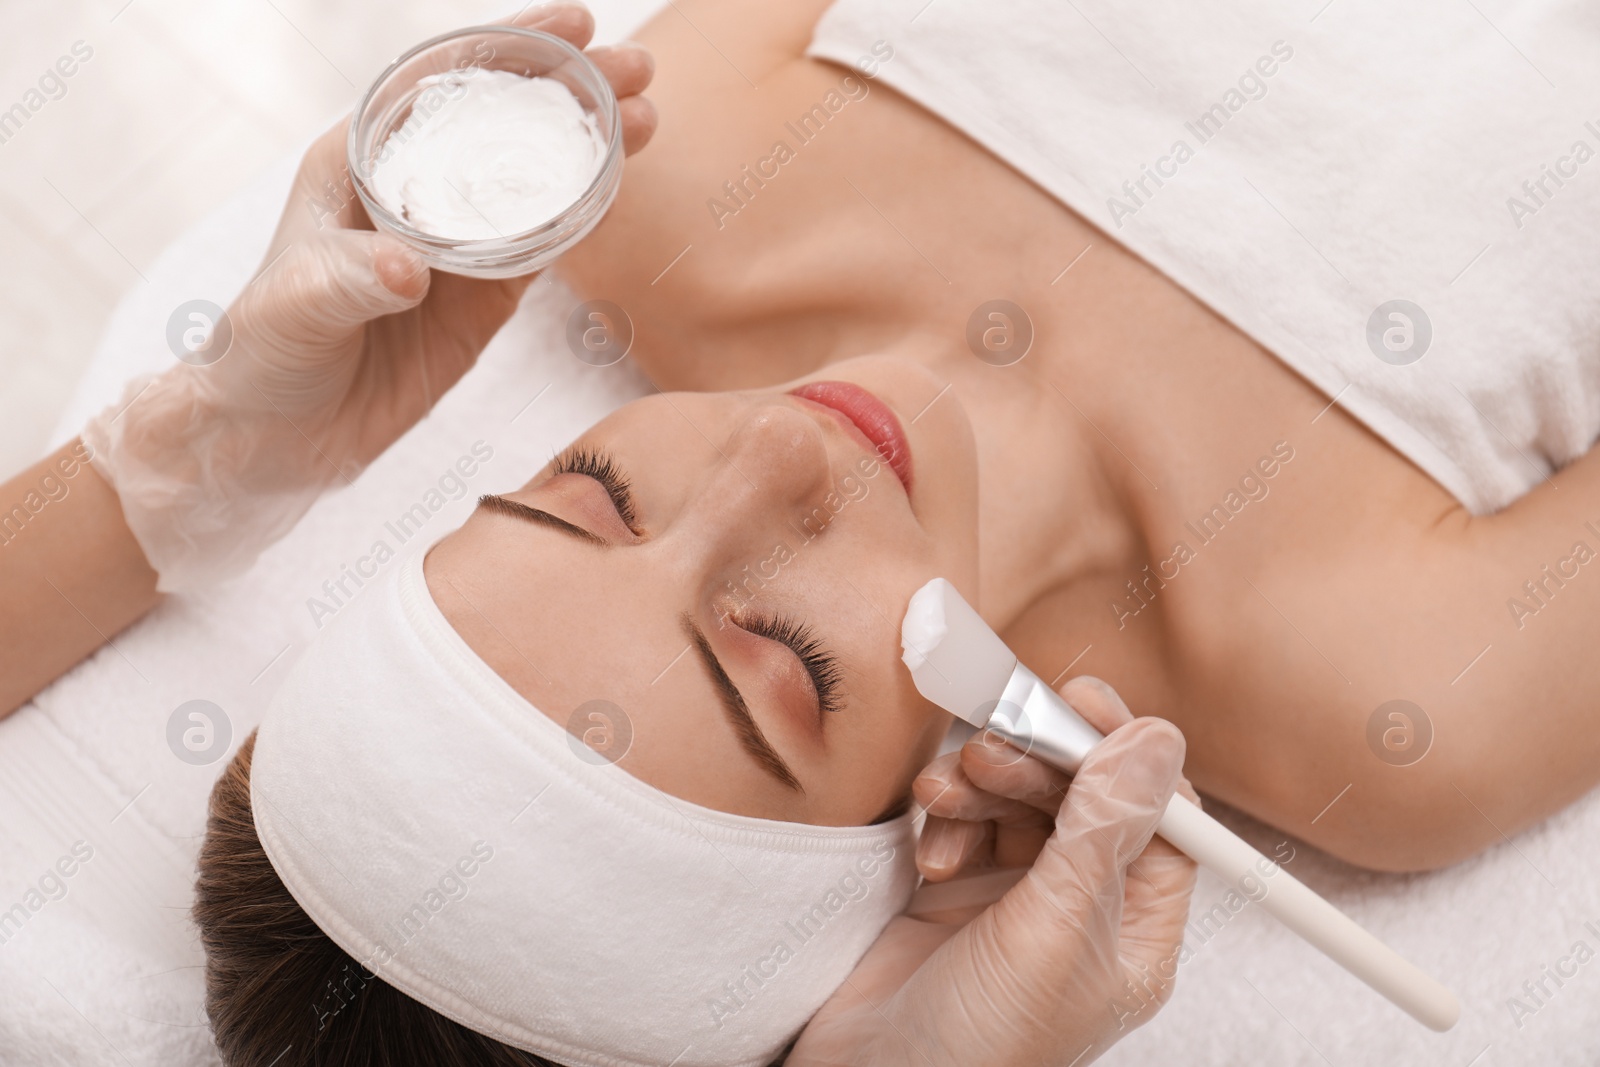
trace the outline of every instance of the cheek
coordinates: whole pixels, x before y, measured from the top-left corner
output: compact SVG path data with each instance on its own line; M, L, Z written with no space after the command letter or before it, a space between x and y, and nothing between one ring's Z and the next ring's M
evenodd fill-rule
M884 611L892 625L894 646L898 656L900 627L913 594L934 577L943 577L962 590L976 590L978 583L977 531L975 522L955 522L938 529L917 529L915 535L885 546L877 555L872 566L884 592L875 603L885 604ZM910 675L897 662L908 681Z
M904 600L929 579L943 576L961 588L972 588L976 583L979 533L975 486L940 485L937 498L932 493L914 501L915 513L903 510L894 530L880 533L879 542L867 552L874 568L892 570L897 584L903 586Z
M950 717L922 698L901 658L900 627L911 594L927 580L922 571L904 571L898 583L904 589L892 596L864 592L884 608L859 620L855 631L839 638L845 661L845 688L850 697L850 707L838 719L854 719L846 724L851 744L858 748L879 782L890 784L912 761L920 771L919 755L932 731L935 746L944 729L933 729L930 724Z
M830 788L849 798L851 818L864 824L905 795L917 774L933 759L949 726L950 717L924 701L908 686L905 694L887 690L882 697L861 703L861 713L850 724L841 721L851 717L848 711L841 716L837 731L830 725L829 764Z
M976 522L966 528L955 530L939 547L937 554L939 576L945 577L960 589L976 589L978 584L978 562Z

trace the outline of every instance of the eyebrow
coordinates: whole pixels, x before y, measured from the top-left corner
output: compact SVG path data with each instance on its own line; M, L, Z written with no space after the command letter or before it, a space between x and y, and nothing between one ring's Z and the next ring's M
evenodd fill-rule
M742 695L717 658L708 640L690 614L684 613L682 622L689 639L698 652L712 678L726 713L739 735L743 745L762 767L784 785L803 795L805 791L798 778L767 740L754 719Z
M480 508L548 526L591 544L609 546L610 542L595 533L543 510L499 495L487 494L479 497L478 504Z

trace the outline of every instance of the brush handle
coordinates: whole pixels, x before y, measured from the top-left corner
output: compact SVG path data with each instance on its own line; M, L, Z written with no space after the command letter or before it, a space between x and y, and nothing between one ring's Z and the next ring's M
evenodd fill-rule
M1426 1026L1440 1032L1450 1029L1460 1017L1460 1003L1451 991L1396 952L1182 795L1172 796L1157 831L1167 841L1233 886L1317 949ZM1255 892L1246 892L1244 886L1259 886Z
M1161 836L1260 906L1317 949L1426 1026L1439 1031L1451 1029L1460 1015L1460 1006L1452 992L1404 958L1181 795L1173 796L1157 829ZM1103 736L1046 684L1019 662L983 727L1029 754L1073 774ZM1245 885L1261 886L1257 892L1246 892Z

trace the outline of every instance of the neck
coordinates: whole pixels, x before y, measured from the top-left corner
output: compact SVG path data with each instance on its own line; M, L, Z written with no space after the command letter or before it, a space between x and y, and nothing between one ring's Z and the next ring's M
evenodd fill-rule
M1072 400L1055 385L1042 357L999 368L978 360L963 346L954 351L945 343L923 336L906 339L904 353L925 363L951 383L951 394L966 407L975 434L979 473L979 611L1000 634L1041 597L1097 573L1126 571L1138 556L1140 541L1133 519L1134 492L1125 483L1126 463L1118 465L1104 438Z

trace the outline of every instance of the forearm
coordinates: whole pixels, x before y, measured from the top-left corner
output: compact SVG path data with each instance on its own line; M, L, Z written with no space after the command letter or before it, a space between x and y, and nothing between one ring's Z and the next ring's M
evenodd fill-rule
M156 604L156 576L124 520L118 496L87 462L87 450L76 440L0 486L0 582L5 610L0 615L0 716L5 716Z

